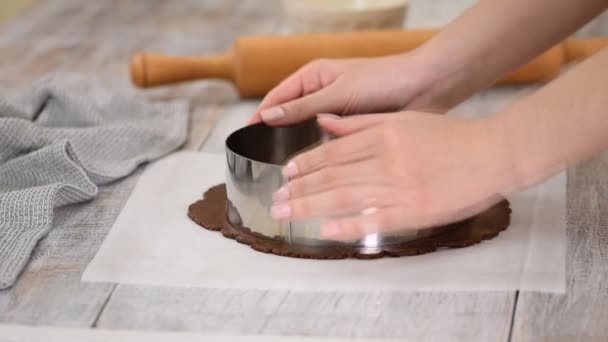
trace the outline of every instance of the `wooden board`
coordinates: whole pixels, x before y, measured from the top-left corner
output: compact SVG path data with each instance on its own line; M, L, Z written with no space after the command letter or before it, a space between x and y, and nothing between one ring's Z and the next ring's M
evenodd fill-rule
M604 341L608 340L608 153L582 165L569 173L568 192L567 234L568 238L567 271L567 293L563 295L532 293L524 292L520 293L515 316L513 335L513 341L534 341L543 340L560 341L589 340Z
M119 284L98 322L99 327L105 328L160 329L251 334L321 335L360 337L391 337L410 340L444 340L456 337L462 340L471 341L506 340L509 331L515 293L445 293L391 292L369 293L252 291L159 288ZM249 100L226 106L201 150L213 153L223 153L225 137L237 128L242 126L257 106L257 101ZM487 103L482 99L510 96L510 92L500 91L479 96L479 103Z
M14 16L18 13L28 7L33 0L3 0L0 4L0 24Z
M205 289L178 289L119 285L100 319L98 326L102 328L180 330L213 333L285 335L397 338L401 340L424 341L460 340L465 341L505 341L508 335L513 299L513 293L448 293L384 292L380 293L302 292Z
M30 262L13 288L0 292L0 322L88 327L94 324L103 305L114 288L113 284L89 283L80 283L80 277L86 266L93 257L130 193L135 184L136 177L131 177L100 189L98 196L91 202L67 207L57 210L54 219L54 228L37 246Z
M568 172L567 205L567 234L568 246L566 263L567 285L566 295L561 295L523 292L519 294L515 312L512 333L512 341L608 341L608 152L582 164ZM577 36L597 36L608 35L608 11L604 13L577 32Z
M22 325L0 325L0 334L3 342L107 342L127 341L132 342L163 342L167 341L178 342L199 342L203 341L222 342L317 342L318 338L303 336L279 336L257 335L234 335L180 332L123 330L116 330L76 328L67 328L40 326L34 327ZM324 338L322 342L348 342L353 340L347 338ZM389 339L367 339L359 342L396 342L399 340Z
M0 87L7 88L25 85L33 79L49 72L61 71L81 73L117 88L131 87L127 67L130 56L136 51L146 48L174 53L200 53L227 48L234 37L244 31L229 28L236 22L240 22L240 30L255 32L271 32L276 22L265 20L254 2L243 4L221 1L177 2L182 6L170 6L164 1L124 1L120 0L84 3L77 1L46 0L40 1L5 25L0 40ZM0 322L88 327L95 326L114 288L115 284L80 283L80 278L85 267L95 254L128 197L142 170L126 179L101 188L99 194L93 201L61 209L56 212L54 228L37 246L31 261L14 287L6 291L0 291ZM220 82L206 82L198 84L160 88L143 93L152 100L187 99L191 101L192 112L189 137L184 148L195 149L201 145L225 103L237 101L236 94L230 86ZM218 22L224 23L223 30L218 27Z

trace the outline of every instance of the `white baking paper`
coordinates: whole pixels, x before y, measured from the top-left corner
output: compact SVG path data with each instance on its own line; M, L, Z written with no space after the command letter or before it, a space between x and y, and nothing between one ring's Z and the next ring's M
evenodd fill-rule
M170 286L253 289L309 290L421 290L529 290L555 292L565 292L565 174L560 174L540 186L510 198L513 213L511 226L495 238L467 248L445 250L417 256L368 260L309 260L281 257L254 251L250 247L225 238L221 234L203 229L191 221L186 214L188 205L201 198L204 191L211 186L223 182L225 178L225 156L196 152L180 152L167 157L152 165L145 171L102 246L83 274L83 281L110 282Z

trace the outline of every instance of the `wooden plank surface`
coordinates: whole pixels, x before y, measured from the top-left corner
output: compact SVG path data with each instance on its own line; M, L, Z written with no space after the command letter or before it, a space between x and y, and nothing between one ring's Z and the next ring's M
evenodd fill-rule
M22 325L0 325L0 335L3 342L120 342L124 341L135 342L209 342L319 342L316 337L298 336L236 335L178 332L138 331L132 330L68 328L39 326L35 327ZM322 342L348 342L353 340L348 338L323 338ZM389 339L369 339L359 342L396 342L399 340Z
M126 285L118 285L99 320L98 327L125 329L160 329L252 334L310 335L314 336L391 337L414 341L429 340L498 341L508 338L514 298L514 293L415 293L410 292L382 293L339 293L217 290L195 289L186 290ZM223 153L225 139L228 134L243 125L259 103L253 99L225 106L214 128L200 150L207 152ZM415 26L436 26L457 14L461 10L452 7L452 12L427 10L435 16L419 15ZM477 102L487 107L499 104L500 94L510 96L515 90L503 90L480 96ZM460 4L464 9L471 1ZM425 7L419 6L420 11L424 13Z
M608 157L600 157L570 172L568 190L568 293L563 296L529 293L462 293L414 292L370 293L247 291L212 289L189 289L86 283L79 282L80 275L97 250L129 195L141 172L102 189L94 201L58 210L52 232L39 243L32 260L16 285L8 291L0 291L0 322L65 326L267 334L396 337L413 340L503 341L509 339L512 313L516 309L512 335L514 340L534 340L552 337L567 339L587 337L608 341L608 298L607 281ZM142 49L172 53L190 54L222 51L237 35L279 32L280 28L278 1L209 1L116 0L83 2L77 1L42 0L7 24L0 26L0 84L4 86L21 85L47 72L66 71L82 73L117 88L130 86L126 61L133 53ZM231 87L221 82L196 82L144 92L152 100L187 98L192 104L190 136L184 148L221 152L225 135L245 121L256 105L256 101L239 101ZM445 23L476 1L470 0L413 1L408 26L431 27ZM457 112L481 113L494 110L534 88L501 88L482 94L458 108ZM604 18L587 26L581 34L608 34Z
M323 336L337 336L363 338L395 338L414 341L440 341L451 340L474 341L505 341L508 334L513 301L512 294L496 293L468 293L360 292L300 292L206 289L177 289L119 285L99 321L98 327L117 329L147 329L199 331L210 333ZM238 260L234 265L238 269Z
M523 292L519 294L514 315L512 334L512 341L608 341L608 152L572 169L568 172L567 203L567 238L568 244L566 264L567 289L564 295ZM577 32L577 36L608 36L608 11L604 13Z
M265 33L273 31L276 23L260 13L255 1L243 2L206 1L178 2L182 6L171 6L165 1L113 1L91 2L46 0L39 1L31 8L0 28L0 72L3 76L0 84L3 88L23 85L46 73L60 71L81 73L117 89L131 87L127 68L129 56L144 48L172 53L203 53L227 48L235 36L244 32ZM0 292L0 322L88 327L94 326L115 286L115 284L80 283L81 274L98 249L129 195L142 170L126 179L101 188L98 196L91 202L63 208L56 212L53 230L37 246L31 261L15 286L9 290ZM192 109L189 138L184 148L196 149L201 145L225 103L236 102L236 94L231 87L220 82L204 82L190 85L160 88L145 93L152 101L177 98L190 100ZM263 13L272 14L267 8Z
M513 341L537 341L541 339L555 341L608 341L608 153L578 167L568 174L568 194L567 233L568 239L567 270L567 293L563 295L524 292L520 293L515 315Z
M15 15L29 6L32 0L3 0L0 4L0 23L2 23Z

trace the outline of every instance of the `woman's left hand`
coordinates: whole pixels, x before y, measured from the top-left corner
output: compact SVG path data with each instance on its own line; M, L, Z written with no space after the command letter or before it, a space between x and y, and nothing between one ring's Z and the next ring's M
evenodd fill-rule
M480 212L498 201L502 191L515 184L513 161L505 145L500 121L493 117L470 119L466 118L434 115L417 112L404 112L389 114L362 115L339 119L320 116L318 120L321 126L338 137L294 158L284 167L283 174L291 180L275 193L271 215L279 221L298 220L315 217L331 217L321 228L322 235L331 239L349 239L358 238L370 233L395 230L425 228L460 220Z

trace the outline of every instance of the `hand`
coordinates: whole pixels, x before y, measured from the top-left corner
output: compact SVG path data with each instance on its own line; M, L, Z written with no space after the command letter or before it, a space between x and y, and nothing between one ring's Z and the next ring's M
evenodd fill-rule
M437 68L426 68L426 61L413 53L376 58L342 59L322 59L311 62L290 76L269 92L250 119L249 125L263 120L269 125L282 125L299 122L311 118L320 113L350 114L393 111L402 109L412 103L416 96L424 92L425 88L430 87ZM424 108L428 110L437 110L437 108Z
M388 114L362 115L340 119L320 118L318 124L339 137L296 157L284 167L283 174L291 180L274 195L275 204L270 213L279 221L298 220L315 217L333 217L321 226L321 233L328 239L352 239L376 232L430 227L467 218L499 202L501 190L511 187L514 178L501 135L500 123L493 117L471 119L456 117L429 115L418 111Z

